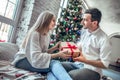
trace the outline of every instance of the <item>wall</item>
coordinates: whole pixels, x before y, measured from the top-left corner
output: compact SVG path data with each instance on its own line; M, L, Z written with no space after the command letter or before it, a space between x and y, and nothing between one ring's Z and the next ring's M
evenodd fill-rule
M16 38L16 44L20 45L22 41L26 34L26 33L28 30L31 19L32 12L34 4L34 0L24 0L21 14L18 25L16 31L16 36L15 34Z
M99 8L102 12L103 16L102 21L104 21L107 22L105 21L110 22L119 23L120 19L120 7L119 3L120 5L120 0L98 0L100 1L96 0L85 0L87 3L89 7L95 7Z
M32 13L31 22L30 23L30 27L33 25L36 20L38 16L42 11L49 10L55 13L56 17L57 17L58 12L60 5L61 0L35 0L34 7Z
M48 0L23 0L25 1L23 5L23 9L21 13L21 17L19 21L18 26L16 32L17 30L16 35L16 44L20 45L26 34L28 30L35 22L38 16L41 12L45 10L49 10L55 13L56 17L57 16L60 5L61 0L50 0L52 1Z

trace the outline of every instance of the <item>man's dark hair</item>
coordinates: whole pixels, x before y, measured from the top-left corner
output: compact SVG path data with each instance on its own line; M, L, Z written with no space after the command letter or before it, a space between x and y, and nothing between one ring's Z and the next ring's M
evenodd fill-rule
M92 9L87 9L85 12L85 14L91 14L91 20L94 21L98 21L98 25L101 20L102 14L100 10L96 8L90 8Z

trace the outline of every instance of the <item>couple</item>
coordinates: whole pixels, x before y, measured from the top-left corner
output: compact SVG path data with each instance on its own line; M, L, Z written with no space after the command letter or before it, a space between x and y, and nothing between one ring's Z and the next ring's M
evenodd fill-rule
M64 54L68 52L66 51L59 51L58 53L52 54L51 54L53 51L58 49L60 43L58 43L53 47L49 49L48 48L50 40L50 35L49 31L53 29L56 23L55 16L54 14L48 11L45 11L40 14L37 20L33 26L29 31L24 40L21 46L19 51L15 56L15 58L13 62L12 63L15 67L20 68L34 72L43 73L47 73L47 80L99 80L100 76L99 77L99 72L101 75L101 68L107 68L109 64L109 62L111 50L110 44L108 39L104 32L99 28L99 23L101 19L102 14L101 13L97 8L93 8L85 11L84 15L83 13L83 18L82 23L84 27L83 28L81 34L81 38L80 42L77 43L78 47L81 51L82 52L80 56L76 58L72 59L75 61L74 63L70 62L62 62L62 65L60 61L53 60L53 58L60 57L66 59L70 57L70 55ZM85 73L87 75L81 75ZM90 79L89 76L93 78Z

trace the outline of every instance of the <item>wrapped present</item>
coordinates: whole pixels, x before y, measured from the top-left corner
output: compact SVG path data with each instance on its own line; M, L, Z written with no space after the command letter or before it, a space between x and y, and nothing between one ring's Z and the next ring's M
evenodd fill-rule
M80 50L79 50L74 42L61 42L60 46L60 50L68 50L68 54L69 54L74 58L79 56L80 54Z

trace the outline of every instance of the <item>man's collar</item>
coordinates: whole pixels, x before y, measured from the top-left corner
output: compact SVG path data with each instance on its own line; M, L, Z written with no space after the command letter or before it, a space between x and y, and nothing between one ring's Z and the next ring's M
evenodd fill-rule
M95 31L91 32L88 31L89 34L92 35L90 34L95 34L100 30L99 26Z

